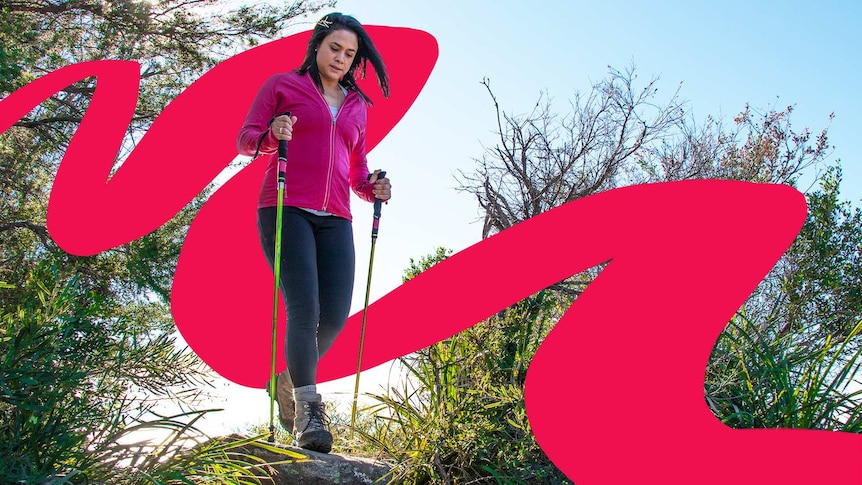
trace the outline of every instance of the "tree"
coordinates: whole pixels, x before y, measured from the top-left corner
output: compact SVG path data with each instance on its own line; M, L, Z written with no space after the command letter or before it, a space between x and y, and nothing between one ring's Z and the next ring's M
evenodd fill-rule
M705 389L706 401L717 417L732 427L767 427L798 428L862 432L862 390L851 386L862 361L862 312L860 259L862 255L862 210L851 208L847 202L839 202L840 166L836 164L825 171L820 180L820 189L808 194L809 214L797 238L779 263L732 319L716 344L707 367Z
M209 372L188 348L178 348L168 306L172 276L187 227L209 192L204 192L161 228L145 237L94 256L78 257L65 253L51 239L44 221L52 177L70 140L89 105L95 86L93 78L73 84L54 95L0 136L0 306L0 432L3 461L0 465L0 482L41 483L55 477L94 482L111 475L112 483L134 482L134 473L180 473L160 460L178 448L167 445L160 454L117 445L116 439L142 423L160 399L180 399L190 404L210 380ZM140 99L115 164L119 165L168 102L199 76L227 56L277 34L298 17L334 5L331 1L301 0L284 7L253 5L229 9L225 1L199 0L119 1L85 0L11 0L0 4L0 91L5 95L41 75L72 63L104 59L134 60L141 64ZM110 466L123 458L140 460L125 478L114 476ZM164 419L152 425L171 428L178 434L190 432L181 421ZM185 416L193 421L199 414Z
M624 71L611 69L607 78L597 82L586 96L576 92L571 102L572 112L562 116L552 112L550 99L543 93L528 115L509 114L502 110L486 78L482 83L492 98L496 114L498 143L484 152L472 173L458 172L459 190L473 194L476 198L484 221L482 235L483 239L561 204L620 186L632 177L632 167L636 166L638 157L648 147L661 142L683 123L685 115L684 103L675 92L667 102L657 102L657 79L652 79L642 87L637 87L634 66ZM584 272L553 286L553 290L570 298L578 296L599 272L602 266Z
M460 189L476 196L484 217L483 238L503 230L561 204L618 186L635 156L681 123L684 114L683 104L675 93L667 103L656 104L656 78L639 89L634 84L636 77L633 68L626 71L611 70L608 78L597 83L587 95L575 94L570 114L562 117L552 112L550 99L542 94L529 115L510 115L501 109L487 79L482 82L492 98L497 116L498 144L486 150L473 173L460 172Z
M699 125L687 111L689 106L674 93L666 103L656 100L656 79L637 89L634 68L624 71L611 69L608 78L596 83L586 97L576 93L571 112L561 116L552 112L544 94L529 115L510 115L501 110L487 80L482 81L493 99L498 121L498 145L486 149L473 172L460 174L460 189L476 196L484 219L483 238L561 204L627 184L710 178L796 185L804 170L822 168L830 150L826 127L815 136L808 128L795 132L790 121L794 108L758 110L746 105L729 129L722 120L711 117ZM860 258L862 254L862 214L839 200L840 161L820 175L821 190L808 193L809 216L795 242L734 317L717 344L708 368L707 400L718 417L734 426L797 426L858 431L860 394L846 388L860 359L859 323L862 318ZM597 267L551 288L562 302L577 296L596 274ZM810 396L814 401L785 402L795 394ZM786 405L755 409L759 404L777 402L780 396ZM516 324L529 325L529 319Z
M326 1L308 0L293 2L289 7L243 6L228 11L223 1L186 0L140 1L84 1L22 0L3 2L0 35L16 41L6 43L0 63L0 92L8 92L27 83L36 77L72 63L103 59L135 60L141 64L141 87L138 104L121 151L117 155L117 165L123 160L165 105L192 81L231 53L277 35L292 19L334 4ZM3 244L0 271L14 272L18 275L0 275L0 279L20 281L29 270L24 253L37 250L58 253L48 239L44 218L51 178L70 139L87 109L95 87L93 78L75 84L54 95L0 137L0 168L2 204L0 208L0 233L19 244ZM128 283L136 282L164 297L168 294L173 267L169 263L175 258L182 233L200 203L200 197L170 225L149 237L112 252L113 260L125 253ZM92 258L73 258L83 273L92 275L91 281L111 281L99 271L111 271L105 255ZM140 295L140 288L129 287L129 293ZM162 258L152 257L156 247Z
M704 124L698 125L692 118L680 124L677 131L658 144L645 147L643 152L638 154L637 182L655 182L697 179L719 179L794 185L805 169L822 164L830 151L826 127L812 141L812 133L805 127L800 133L793 130L790 118L795 107L790 106L778 111L773 108L763 111L746 106L733 120L733 126L727 130L721 120L708 115ZM828 118L830 123L834 115L830 114Z
M820 189L808 194L809 215L796 240L779 267L782 291L786 296L786 306L782 315L782 324L778 330L779 335L793 332L805 338L802 342L823 341L828 337L839 343L849 338L855 323L862 320L862 235L862 211L839 199L842 176L840 164L836 162L820 177Z
M709 117L699 125L688 112L688 102L681 99L677 90L665 102L658 98L658 79L654 78L638 87L634 65L624 70L609 68L608 76L594 84L586 96L576 91L569 113L561 115L552 111L550 99L543 93L529 115L515 115L502 110L486 78L482 83L493 100L496 113L498 144L485 150L472 173L459 172L457 189L475 195L484 222L482 234L484 238L567 202L626 185L677 180L710 178L794 184L804 170L822 163L829 153L827 129L823 129L814 139L807 128L798 133L793 130L790 120L793 109L759 111L746 105L729 130L720 119ZM576 297L597 274L601 265L553 286L553 290L569 298Z
M486 78L482 83L492 98L496 112L498 144L484 150L472 173L459 172L459 190L475 195L484 219L483 238L559 205L603 191L630 184L701 178L712 178L793 184L804 169L822 162L829 153L826 128L813 141L807 128L799 133L793 132L790 120L793 108L761 112L747 106L734 120L734 128L729 130L716 118L708 117L701 127L688 114L688 102L681 99L677 90L666 102L658 99L658 79L654 78L641 87L636 86L637 77L633 66L624 71L610 68L608 77L596 83L586 95L576 92L569 113L562 115L552 112L550 99L543 93L529 115L513 115L502 110Z

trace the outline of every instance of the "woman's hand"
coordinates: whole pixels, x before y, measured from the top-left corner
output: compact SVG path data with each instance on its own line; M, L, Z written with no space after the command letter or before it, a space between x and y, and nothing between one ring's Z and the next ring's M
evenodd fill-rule
M391 197L391 186L390 181L387 177L378 180L378 176L381 170L375 170L370 179L369 182L373 184L373 193L376 198L385 201L389 200Z
M288 117L287 115L281 115L276 117L270 125L270 129L272 136L278 140L290 141L292 138L292 127L298 118L295 116Z

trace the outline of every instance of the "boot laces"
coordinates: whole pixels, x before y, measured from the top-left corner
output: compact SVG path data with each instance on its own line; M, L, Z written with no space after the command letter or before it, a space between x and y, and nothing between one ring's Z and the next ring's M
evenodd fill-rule
M308 414L308 418L309 420L306 429L325 429L329 423L329 419L326 413L324 404L317 402L309 402L306 403Z

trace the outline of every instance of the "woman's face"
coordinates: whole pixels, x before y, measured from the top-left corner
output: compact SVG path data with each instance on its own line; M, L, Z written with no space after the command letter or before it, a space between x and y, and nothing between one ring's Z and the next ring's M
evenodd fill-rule
M358 38L351 30L340 29L333 31L325 37L317 49L316 58L317 65L322 84L334 85L349 71L358 49Z

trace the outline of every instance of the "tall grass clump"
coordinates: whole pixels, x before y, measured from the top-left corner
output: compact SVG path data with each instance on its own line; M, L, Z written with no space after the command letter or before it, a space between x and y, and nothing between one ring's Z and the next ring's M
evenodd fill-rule
M846 337L836 340L827 337L817 348L800 348L793 334L770 335L742 313L734 317L716 345L706 378L706 400L714 414L729 426L736 428L790 428L841 431L856 433L862 432L862 377L858 372L862 364L862 346L854 343L862 331L862 322L858 323Z
M534 439L524 405L523 387L529 362L561 309L551 293L544 291L524 300L482 323L400 360L407 377L384 394L370 396L376 403L363 410L364 415L374 415L357 430L364 449L374 450L393 461L393 483L554 484L570 483L545 455ZM413 263L405 273L406 280L448 256L449 252L439 248L437 253Z
M0 291L26 290L36 296L13 311L0 311L0 483L19 484L184 484L195 483L262 484L266 464L251 454L239 450L244 446L264 446L257 437L236 441L210 440L194 427L196 422L209 411L188 411L175 416L160 416L155 411L162 400L194 397L194 389L207 383L206 371L188 348L178 348L171 334L152 328L138 328L134 319L127 320L107 308L105 300L78 285L76 277L63 282L57 272L47 271L30 280L26 289L6 284ZM188 390L174 392L177 387Z

